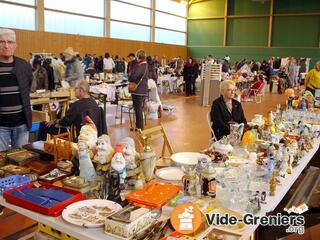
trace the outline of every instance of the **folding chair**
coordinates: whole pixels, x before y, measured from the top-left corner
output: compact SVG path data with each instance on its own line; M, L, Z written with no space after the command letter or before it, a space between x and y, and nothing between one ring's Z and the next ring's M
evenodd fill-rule
M161 154L160 158L157 161L156 167L161 168L161 167L170 166L171 162L171 155L175 152L174 151L169 141L165 131L162 124L158 125L160 126L151 127L153 128L146 129L137 133L138 139L141 145L143 146L143 137L147 137L148 141L149 144L154 141L158 139L163 139L163 142ZM170 155L170 156L165 156L166 150L167 150Z
M248 96L251 96L253 93L254 101L257 103L261 103L262 98L263 94L263 90L264 90L265 83L263 82L258 89L250 89L248 93Z
M213 121L212 121L210 112L207 112L206 118L207 116L207 122L209 126L211 133L212 137L209 142L209 145L212 145L210 144L217 141L217 139L215 135L214 131L212 127Z

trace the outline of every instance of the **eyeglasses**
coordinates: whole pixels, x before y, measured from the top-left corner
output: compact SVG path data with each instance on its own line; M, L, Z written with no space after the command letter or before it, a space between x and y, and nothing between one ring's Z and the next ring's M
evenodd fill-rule
M5 44L11 45L13 45L17 42L13 41L9 40L10 41L0 40L0 45L7 45Z

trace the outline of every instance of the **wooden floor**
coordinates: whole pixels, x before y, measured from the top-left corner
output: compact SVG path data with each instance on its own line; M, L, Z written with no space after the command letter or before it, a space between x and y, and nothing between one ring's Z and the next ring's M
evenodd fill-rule
M204 107L199 105L199 96L186 97L180 94L170 94L161 97L163 103L172 105L177 109L170 115L165 114L160 120L148 120L146 128L152 127L162 123L167 133L170 142L175 152L186 151L198 151L208 146L208 144L210 137L210 131L206 119L206 113L210 111L210 107ZM7 209L4 216L0 217L0 239L18 239L17 236L10 235L35 223L34 222L18 214L11 216ZM242 104L244 109L247 120L250 120L254 115L258 113L266 115L268 111L273 110L278 103L284 103L285 99L284 95L272 94L269 93L263 97L262 102L258 104L253 102L247 102ZM109 127L108 129L111 139L112 144L114 145L124 137L130 136L136 139L135 134L137 133L129 131L129 122L124 123L126 124ZM162 143L160 142L155 145L155 149L157 153ZM136 144L138 149L140 147Z
M169 115L166 114L161 118L157 120L147 120L147 124L145 128L153 127L162 123L166 131L171 144L175 152L186 151L198 151L203 148L207 147L211 135L206 118L206 113L212 109L209 107L200 106L198 96L186 97L183 95L174 94L176 95L169 94L171 95L165 95L161 97L162 103L169 104L175 106L176 111ZM246 102L242 103L247 120L253 119L254 114L260 113L259 114L267 115L268 111L273 110L278 103L285 103L285 96L273 93L268 93L262 98L262 102L258 104L253 102ZM125 137L130 136L134 138L136 133L130 131L128 122L123 125L113 126L108 128L111 140L113 144Z

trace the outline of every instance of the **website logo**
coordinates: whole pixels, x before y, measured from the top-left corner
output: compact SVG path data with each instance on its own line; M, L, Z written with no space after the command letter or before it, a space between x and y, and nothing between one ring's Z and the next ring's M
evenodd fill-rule
M170 218L171 222L172 225L177 232L184 234L188 234L195 233L200 227L202 223L202 217L201 212L197 206L189 202L183 204L176 207L173 211Z

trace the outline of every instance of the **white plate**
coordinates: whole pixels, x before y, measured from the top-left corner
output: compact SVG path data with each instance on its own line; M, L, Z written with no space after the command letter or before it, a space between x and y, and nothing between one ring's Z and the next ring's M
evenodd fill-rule
M198 162L198 158L208 158L206 159L210 160L210 157L204 154L203 154L196 152L179 152L181 153L176 153L171 156L171 158L176 164L181 165L189 166L196 165Z
M167 167L159 169L158 169L155 174L157 177L163 180L168 181L175 181L173 182L181 181L183 176L185 175L184 171L181 168L177 167Z
M65 208L62 213L62 218L66 221L70 223L88 228L93 228L100 227L104 226L106 217L107 217L122 209L121 205L112 201L99 199L94 199L90 200L85 200L73 203ZM92 210L95 210L95 213L85 214L86 213L80 211L79 209L83 207L87 207ZM71 217L70 215L76 213L81 216L81 219L76 219ZM105 211L101 209L97 209L96 207L107 207L111 210L109 211ZM92 220L85 220L85 218L90 217L88 216L94 217L99 220L96 221ZM97 221L101 221L102 222L97 222Z

